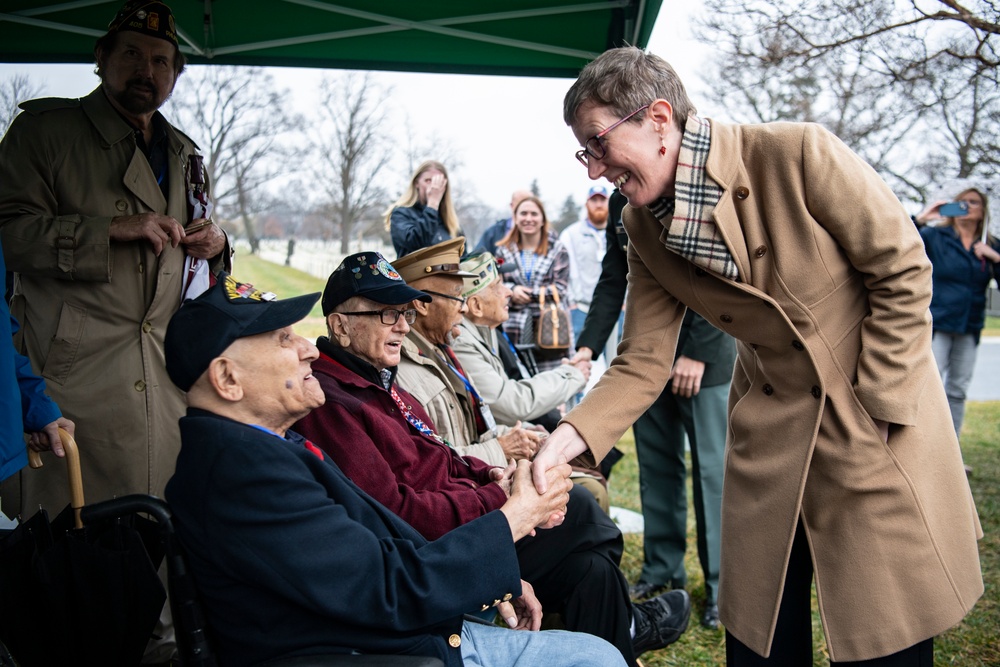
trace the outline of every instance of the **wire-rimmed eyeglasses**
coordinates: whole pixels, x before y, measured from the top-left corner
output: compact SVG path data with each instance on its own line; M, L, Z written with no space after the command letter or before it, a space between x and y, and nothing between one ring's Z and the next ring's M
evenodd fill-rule
M460 303L464 306L466 303L467 299L463 297L454 296L441 293L424 289L420 291L428 294L456 301Z
M400 310L398 309L381 309L383 310L362 311L344 312L339 314L347 315L362 316L379 316L382 324L390 326L395 325L401 315L407 324L412 324L415 322L417 311L413 309Z
M648 108L650 104L646 104L622 118L600 132L588 139L583 148L575 153L577 160L587 168L589 165L589 158L600 160L606 155L606 150L604 144L604 137L614 129L634 116Z

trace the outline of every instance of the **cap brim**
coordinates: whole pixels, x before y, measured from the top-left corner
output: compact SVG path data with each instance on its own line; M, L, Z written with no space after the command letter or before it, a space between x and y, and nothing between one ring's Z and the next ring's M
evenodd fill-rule
M270 302L268 307L242 332L242 336L254 335L272 331L295 324L307 316L320 298L321 293L314 293Z
M376 302L387 305L396 305L408 303L415 300L426 302L430 302L433 297L408 285L402 283L364 292L358 295Z

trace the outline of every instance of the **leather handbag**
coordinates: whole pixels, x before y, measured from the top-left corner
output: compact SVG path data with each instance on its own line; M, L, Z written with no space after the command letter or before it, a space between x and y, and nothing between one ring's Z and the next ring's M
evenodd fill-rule
M535 325L536 344L538 348L548 350L566 350L570 348L572 337L572 326L569 312L561 305L558 292L553 286L547 286L542 289L539 295L539 306L540 312ZM552 293L552 301L546 301L546 294L550 289Z

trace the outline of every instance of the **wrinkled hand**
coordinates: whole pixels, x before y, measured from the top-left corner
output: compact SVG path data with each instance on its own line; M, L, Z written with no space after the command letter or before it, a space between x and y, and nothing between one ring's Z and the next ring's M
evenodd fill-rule
M987 260L995 263L1000 262L1000 253L998 253L991 247L987 244L983 243L980 241L976 241L973 245L972 249L977 258Z
M34 451L38 452L51 450L57 457L64 457L65 453L58 431L60 427L67 431L71 436L75 436L75 423L65 417L61 417L43 427L41 431L31 432L25 432L29 435L28 442L28 446Z
M548 435L548 431L543 425L539 424L533 424L529 423L524 425L527 430L534 431L546 436Z
M513 474L516 469L516 461L510 460L506 468L495 467L490 469L490 479L501 487L508 498L511 497Z
M517 460L526 459L530 460L537 452L543 440L542 434L536 431L523 428L519 420L512 429L503 435L498 437L498 441L507 458Z
M521 305L526 305L532 301L531 291L526 287L522 285L515 285L512 289L511 301L516 304Z
M931 220L944 218L942 217L939 211L940 207L949 202L946 200L940 200L931 204L915 216L915 219L917 223L922 225Z
M535 631L539 630L543 611L541 603L535 595L532 587L527 581L521 580L522 595L511 602L501 602L498 606L498 611L500 615L512 629Z
M702 379L705 368L705 363L682 355L676 358L669 380L672 380L672 393L685 398L691 398L699 393Z
M510 498L500 509L506 516L515 542L525 536L534 534L536 527L543 528L559 525L564 518L572 483L569 478L571 467L565 463L555 466L548 471L542 474L546 479L547 492L539 494L532 482L532 464L524 460L518 462L513 478L512 492Z
M447 180L442 174L438 173L432 177L429 185L427 189L427 206L432 208L439 209L447 187Z
M183 227L172 217L149 212L112 218L109 234L111 240L121 242L144 240L149 242L157 256L169 245L174 248L181 242L185 235Z
M181 242L185 247L185 251L192 257L203 259L209 259L215 257L223 250L226 240L226 236L214 222L198 230L184 236ZM190 224L191 228L205 221L205 219L196 219Z

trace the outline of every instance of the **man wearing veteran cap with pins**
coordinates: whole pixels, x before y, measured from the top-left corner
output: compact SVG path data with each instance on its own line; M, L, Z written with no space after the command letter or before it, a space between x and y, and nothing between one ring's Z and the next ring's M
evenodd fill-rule
M330 455L353 482L429 539L436 539L502 507L518 480L512 465L505 470L456 453L435 430L433 423L418 401L394 383L401 346L416 316L414 305L426 302L432 296L408 286L393 267L377 252L364 252L346 257L329 278L322 300L329 335L316 341L321 356L311 366L327 401L292 427ZM545 524L556 527L537 531L535 535L518 539L516 549L522 577L530 583L547 611L560 613L568 629L597 635L613 643L631 666L643 651L658 649L676 640L686 628L690 609L686 592L673 590L642 604L629 603L626 581L617 566L623 549L621 533L585 490L572 488L566 505ZM491 557L477 562L483 572L496 565ZM476 555L455 553L453 557L466 560Z
M553 491L539 496L531 485L529 464L523 462L511 479L511 497L501 507L431 543L352 483L322 451L288 427L324 402L324 395L309 366L319 356L315 346L293 332L292 325L308 314L319 294L281 300L222 273L219 283L195 300L187 302L171 320L166 338L167 367L171 380L188 395L189 413L180 420L182 447L167 493L204 605L221 664L248 664L349 652L436 657L447 665L552 666L625 664L612 646L594 637L557 631L517 632L463 618L463 612L496 607L509 626L537 631L542 611L529 586L522 587L513 544L566 502L566 470L552 470ZM488 558L493 566L485 571L476 564Z
M176 422L183 412L183 394L170 383L164 367L163 340L168 321L184 298L197 295L229 258L224 233L208 219L211 203L195 145L158 113L184 66L170 9L162 3L133 0L123 6L93 49L100 85L83 99L46 98L25 102L0 145L0 225L8 266L15 274L12 310L24 327L17 343L43 377L54 400L76 425L88 502L139 492L161 495L180 446ZM62 464L23 475L21 494L25 511L41 504L51 510L65 505L67 484ZM18 494L5 488L5 509Z
M467 310L463 291L463 278L472 277L472 273L460 271L459 264L465 240L459 237L414 252L396 260L393 266L408 284L430 296L430 302L415 302L416 318L402 347L397 381L426 409L439 434L462 455L474 456L494 465L505 466L508 460L530 459L540 445L542 432L526 429L519 423L498 426L487 403L477 391L475 378L468 376L451 349Z

